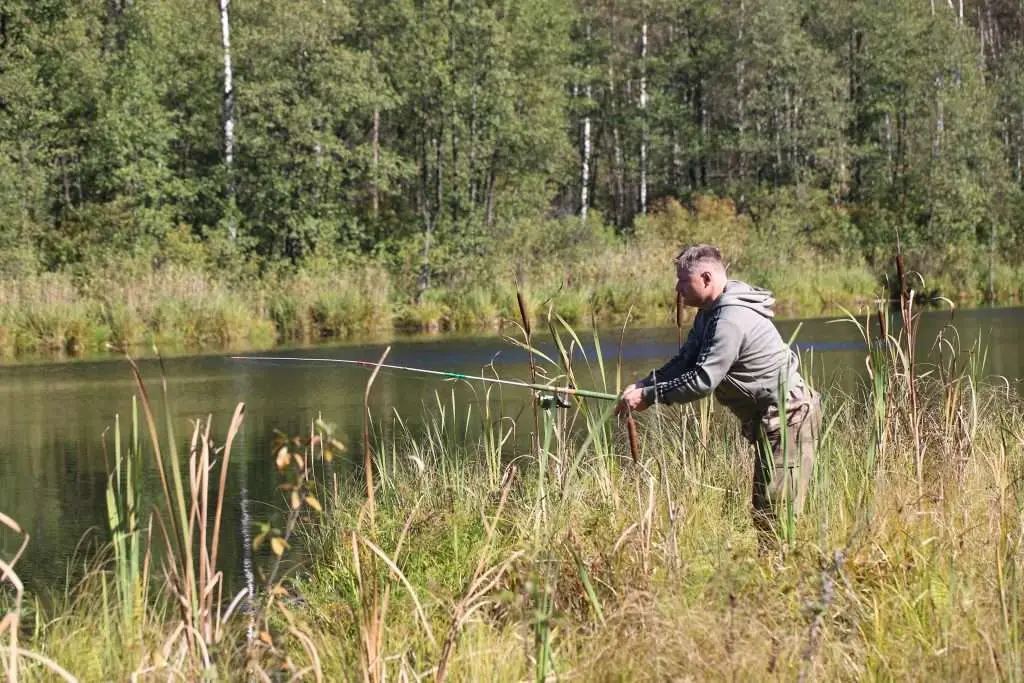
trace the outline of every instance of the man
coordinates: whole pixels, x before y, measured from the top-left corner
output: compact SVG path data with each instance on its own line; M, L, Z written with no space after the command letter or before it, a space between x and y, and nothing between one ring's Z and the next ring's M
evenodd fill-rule
M771 292L728 279L720 251L712 245L697 245L682 250L675 259L678 280L676 288L685 305L699 309L691 330L678 355L654 373L624 389L616 414L644 410L654 404L681 404L713 394L742 421L744 437L756 448L752 504L755 524L761 532L773 532L778 515L786 510L785 501L790 500L797 515L803 508L813 468L815 439L821 424L820 396L806 385L798 370L798 358L786 345L772 321L774 299ZM783 446L780 403L787 414L786 442ZM785 392L785 401L780 400L780 390Z

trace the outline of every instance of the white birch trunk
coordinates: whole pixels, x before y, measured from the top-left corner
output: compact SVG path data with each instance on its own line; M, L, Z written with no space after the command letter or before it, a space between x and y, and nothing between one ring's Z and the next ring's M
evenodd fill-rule
M583 118L581 136L580 199L580 218L582 223L586 222L589 209L589 187L591 171L592 151L590 106L592 94L592 88L589 78L584 88L584 95L586 99L586 114ZM591 37L591 26L587 21L585 33L587 44Z
M222 35L222 44L224 60L224 83L222 107L224 143L224 157L229 176L228 197L229 203L233 203L235 189L233 175L234 133L234 94L233 90L230 36L229 10L230 0L219 0ZM228 225L230 239L234 241L237 236L237 227L232 216Z
M582 127L582 150L580 180L580 217L582 222L586 222L589 206L589 187L591 167L592 151L591 128L591 118L589 113L583 118ZM589 83L585 88L585 95L589 103L591 95L591 87Z
M641 28L641 56L640 97L640 106L642 122L642 131L640 155L640 177L639 200L641 214L647 214L647 192L648 156L648 137L647 104L648 100L646 67L648 44L648 25L645 20Z
M613 123L612 128L613 154L613 179L615 214L615 222L616 226L622 227L625 210L624 193L623 160L619 128L617 123ZM616 100L617 91L614 59L608 58L608 80L609 108L613 121L617 121ZM610 36L611 44L615 46L616 36L616 23L613 15L610 28Z
M741 57L737 62L736 68L737 74L737 105L739 160L739 170L741 182L745 177L746 169L745 138L746 123L745 116L745 59ZM738 34L738 44L742 46L744 41L745 13L745 1L741 0L739 9L740 15Z

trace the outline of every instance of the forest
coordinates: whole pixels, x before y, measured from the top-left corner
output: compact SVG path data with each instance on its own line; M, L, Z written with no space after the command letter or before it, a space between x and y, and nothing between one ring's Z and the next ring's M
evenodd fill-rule
M553 305L572 323L621 318L629 311L654 325L673 319L672 257L682 244L699 240L722 245L735 275L777 291L783 315L820 315L863 304L885 291L898 241L920 292L966 305L1015 302L1024 286L1021 158L1024 145L1024 7L1007 0L647 0L643 2L520 0L1 0L0 5L0 353L86 349L150 338L187 347L342 337L376 330L488 328L513 315L517 282L538 309Z

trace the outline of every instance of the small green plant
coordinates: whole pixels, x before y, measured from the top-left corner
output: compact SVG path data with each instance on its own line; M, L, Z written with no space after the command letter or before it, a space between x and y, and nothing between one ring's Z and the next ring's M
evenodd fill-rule
M142 500L142 455L139 428L137 399L133 395L131 417L131 428L128 452L123 452L120 417L116 414L114 430L114 465L109 470L106 496L108 523L114 556L115 576L118 602L121 606L121 627L124 639L129 640L138 632L136 627L146 606L148 593L148 578L142 573L141 556L149 547L149 540L142 531L140 508Z

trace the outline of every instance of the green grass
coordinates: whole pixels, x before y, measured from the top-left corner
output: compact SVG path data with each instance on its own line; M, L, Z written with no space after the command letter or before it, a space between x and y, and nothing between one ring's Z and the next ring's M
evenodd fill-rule
M260 542L288 554L285 541L301 538L310 555L294 572L271 570L258 599L252 640L246 637L248 618L235 613L203 648L182 638L177 626L224 616L227 595L205 612L175 598L190 564L178 554L170 566L178 584L156 581L142 616L119 603L126 574L116 560L100 561L52 612L20 630L23 648L62 664L85 680L123 679L144 669L155 675L238 677L240 671L328 680L445 679L730 680L1020 680L1024 658L1021 626L1024 519L1024 406L1014 392L980 372L985 352L979 347L918 361L926 377L910 375L903 363L911 339L890 337L873 355L874 379L853 395L826 387L825 417L809 508L775 552L760 553L749 511L752 458L732 417L702 405L654 409L641 416L639 463L633 465L621 426L606 420L609 405L582 404L510 423L490 392L471 408L440 394L417 431L398 423L389 440L374 435L375 504L369 510L361 473L333 478L325 460L342 456L328 424L319 423L309 438L277 442L274 458L284 485L285 518L261 527ZM185 482L185 503L168 491L160 505L167 525L204 491ZM501 439L511 429L541 434L538 451ZM47 678L43 665L24 658L18 663L24 679ZM193 441L189 456L203 462L205 447ZM553 329L566 340L576 332L558 322ZM169 456L172 437L152 435Z

